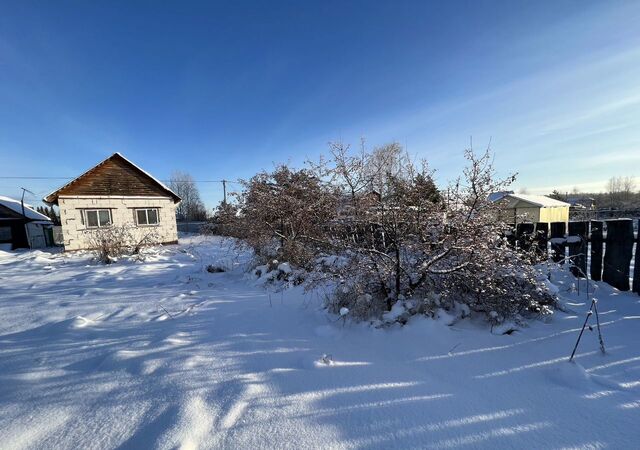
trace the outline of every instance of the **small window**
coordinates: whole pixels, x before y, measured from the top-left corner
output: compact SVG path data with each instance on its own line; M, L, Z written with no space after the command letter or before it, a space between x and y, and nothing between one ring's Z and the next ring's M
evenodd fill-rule
M158 212L157 208L150 208L148 209L136 209L135 214L137 225L156 225L159 223L158 216Z
M146 214L147 210L136 210L137 224L140 225L146 225L148 224L147 220L147 216Z
M108 209L101 209L99 210L87 210L84 212L85 218L85 223L88 228L92 228L105 227L111 225L112 222L111 217L111 211Z
M11 241L12 239L12 232L11 227L3 226L4 227L0 227L0 241Z

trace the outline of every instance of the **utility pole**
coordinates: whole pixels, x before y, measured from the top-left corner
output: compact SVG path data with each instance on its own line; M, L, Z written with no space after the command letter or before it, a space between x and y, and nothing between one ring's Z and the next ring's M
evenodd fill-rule
M23 187L21 187L22 191L21 202L22 215L26 218L25 212L24 201L25 192L29 192L30 194L35 195L34 193L30 191ZM31 242L29 233L28 224L29 223L25 222L25 231L29 246L31 249Z
M22 215L26 217L25 215L24 200L25 192L29 192L30 194L35 195L34 193L27 189L23 187L21 187L22 191L21 204L22 211Z
M223 203L225 206L227 202L226 187L226 180L224 179L222 180L223 188Z

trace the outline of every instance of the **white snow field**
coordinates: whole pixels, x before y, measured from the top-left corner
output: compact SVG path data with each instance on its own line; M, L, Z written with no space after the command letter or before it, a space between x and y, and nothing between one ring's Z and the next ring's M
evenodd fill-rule
M129 260L106 266L94 263L88 255L39 252L0 253L0 448L9 449L278 448L491 448L545 449L550 448L640 448L640 297L599 284L597 294L607 355L599 354L597 333L586 330L574 364L567 361L588 308L582 283L582 296L571 292L572 278L557 275L553 277L573 314L557 312L549 322L538 321L510 335L494 335L482 323L466 319L448 327L443 320L414 318L405 326L382 329L345 322L321 310L321 295L306 295L298 288L272 294L243 271L243 261L233 257L222 238L184 238L179 246L160 248L144 262ZM207 273L205 266L211 263L236 268L224 273Z

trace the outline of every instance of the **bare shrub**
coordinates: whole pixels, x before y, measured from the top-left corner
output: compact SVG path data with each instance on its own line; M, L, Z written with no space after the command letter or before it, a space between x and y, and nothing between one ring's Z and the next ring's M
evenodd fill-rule
M228 236L239 237L239 235L242 231L242 228L237 226L239 211L236 205L232 203L221 201L215 210L213 216L202 229L204 233L222 236Z
M143 247L158 242L156 230L152 228L143 230L137 227L129 225L111 225L106 227L86 231L88 237L89 247L94 253L97 260L108 265L124 255L138 255Z
M350 316L360 319L379 317L400 301L408 314L429 313L438 308L453 308L457 305L484 313L494 323L528 312L546 313L555 300L540 281L531 260L507 243L498 205L488 200L490 193L504 190L515 178L496 179L489 150L479 155L470 150L465 152L468 164L460 177L440 191L435 184L432 171L425 161L415 161L394 142L369 152L362 147L359 152L351 153L348 146L333 143L330 148L331 156L298 171L281 165L272 173L263 172L245 183L246 190L238 198L233 234L247 242L263 262L271 260L286 261L307 271L307 282L310 287L330 283L338 287L328 304L333 313L348 307Z
M227 220L228 229L232 229L233 235L243 239L254 249L256 256L264 262L274 259L289 262L297 266L310 269L318 245L311 244L314 240L320 242L324 235L327 222L335 214L336 196L331 194L331 187L326 185L310 169L293 170L285 166L279 166L271 173L263 172L244 182L245 190L237 196L240 213L233 224Z

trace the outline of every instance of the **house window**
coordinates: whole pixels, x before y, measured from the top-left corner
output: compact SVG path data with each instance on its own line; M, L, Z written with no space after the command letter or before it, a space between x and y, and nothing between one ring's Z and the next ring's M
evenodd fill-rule
M88 228L95 228L104 227L108 226L112 224L111 211L108 209L99 209L95 210L85 210L84 213L85 219L85 223Z
M149 208L147 209L136 209L135 212L136 221L137 225L156 225L159 223L158 208Z
M0 228L0 241L11 241L12 239L12 232L11 227L5 226L1 227Z

